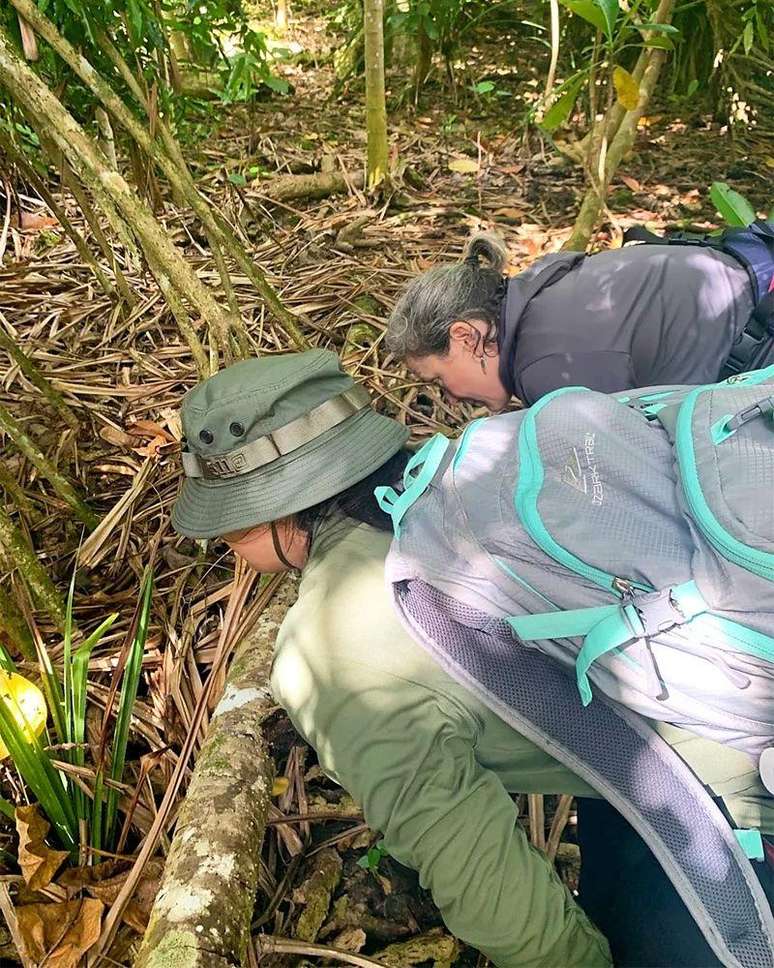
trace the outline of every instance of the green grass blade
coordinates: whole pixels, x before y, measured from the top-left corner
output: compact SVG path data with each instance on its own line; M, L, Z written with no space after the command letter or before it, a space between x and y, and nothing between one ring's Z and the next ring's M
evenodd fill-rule
M147 572L141 593L142 599L139 618L134 638L124 673L116 719L109 777L119 783L123 776L132 712L136 698L149 625L153 584L152 572ZM111 786L107 793L107 803L105 827L105 844L112 845L116 822L119 791Z
M54 670L45 646L36 637L36 647L38 651L38 660L41 673L41 684L52 719L57 743L63 744L68 742L64 711L64 699L61 684Z
M73 605L75 585L76 570L73 569L66 605L66 609L63 648L63 690L66 743L70 744L75 742L73 734L73 713L71 701L72 697L71 682L72 620ZM72 753L67 753L67 757L72 763Z
M15 820L15 806L10 801L3 797L0 797L0 812L11 820Z
M104 815L104 790L103 773L101 769L98 769L95 780L94 799L92 807L91 830L91 843L94 850L98 851L102 849L103 815Z
M33 792L57 832L62 843L69 850L74 850L77 843L77 822L62 775L54 768L48 755L36 737L28 737L17 721L5 700L0 698L0 737L8 750L14 764L25 783Z
M85 765L85 734L88 676L88 665L92 651L119 616L115 613L104 620L76 651L70 663L70 674L66 680L69 693L67 705L71 708L72 742L76 744L71 761L80 766ZM89 820L88 801L82 790L76 787L75 792L76 812L79 820Z
M17 668L12 658L3 645L0 643L0 669L1 669L11 674L17 673Z

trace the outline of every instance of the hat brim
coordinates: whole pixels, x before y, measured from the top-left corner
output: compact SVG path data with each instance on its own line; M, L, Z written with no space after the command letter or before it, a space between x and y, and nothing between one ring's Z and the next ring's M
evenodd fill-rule
M172 524L177 531L190 538L211 538L279 519L315 505L340 493L375 471L404 445L409 435L408 429L391 419L367 408L325 433L309 444L245 475L219 480L186 477L173 509Z

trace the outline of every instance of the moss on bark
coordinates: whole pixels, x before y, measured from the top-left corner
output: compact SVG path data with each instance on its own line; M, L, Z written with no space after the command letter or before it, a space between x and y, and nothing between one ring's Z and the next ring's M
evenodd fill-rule
M274 702L266 686L271 660L271 637L259 627L238 647L222 696L216 708L180 814L161 885L135 968L232 968L246 963L261 851L272 786L273 766L262 737L260 722Z

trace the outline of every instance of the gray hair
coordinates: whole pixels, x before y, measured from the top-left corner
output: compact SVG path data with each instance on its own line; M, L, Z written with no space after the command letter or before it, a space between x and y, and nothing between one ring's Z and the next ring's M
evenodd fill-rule
M503 273L507 263L507 252L501 238L489 233L478 233L467 243L462 261L453 265L436 267L427 271L409 283L390 316L385 340L388 349L400 359L447 353L449 346L449 331L454 321L481 320L489 325L488 341L494 338L505 286Z

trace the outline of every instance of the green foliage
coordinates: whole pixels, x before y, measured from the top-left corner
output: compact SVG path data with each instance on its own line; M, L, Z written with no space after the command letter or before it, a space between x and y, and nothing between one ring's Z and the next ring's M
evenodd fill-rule
M105 763L97 763L94 797L88 796L72 777L55 765L57 757L77 768L86 767L86 734L88 666L92 652L119 616L111 614L73 651L73 619L74 575L68 595L63 648L63 672L61 681L43 647L39 645L39 662L42 686L47 702L53 729L53 741L61 750L49 750L30 729L22 726L26 719L20 705L10 695L0 703L0 737L25 784L37 799L62 845L75 854L80 843L83 823L91 830L91 845L97 849L114 847L118 799L118 789L109 785L105 804L103 798L105 773L113 783L120 783L123 777L132 711L136 699L149 623L153 577L148 573L144 581L121 681L121 687L112 745ZM0 812L9 812L0 801Z
M119 94L129 103L133 98L116 73L100 39L105 36L110 39L147 91L153 92L166 116L180 120L187 104L174 90L181 70L203 70L219 77L218 89L226 102L251 100L262 88L286 94L288 83L272 73L272 62L278 55L269 56L264 34L252 28L239 0L81 0L50 0L39 4L64 36L84 53L104 78L108 77ZM65 89L68 109L82 122L91 123L95 104L91 95L45 45L41 43L41 58L37 66L51 87Z
M710 199L728 225L743 227L751 224L756 218L756 213L753 207L745 197L731 188L728 184L720 182L713 182L710 191Z
M384 841L380 840L367 851L368 852L358 859L357 865L373 874L377 873L380 862L383 858L389 855L384 846Z
M626 110L632 110L639 100L637 83L630 73L633 63L643 47L660 47L672 50L680 39L680 31L670 24L654 22L652 18L657 8L657 0L638 0L624 7L615 0L560 0L561 5L573 16L564 18L561 44L572 48L564 54L577 69L571 76L555 87L547 102L548 106L538 123L546 133L551 134L571 116L578 98L586 90L589 105L593 100L590 85L595 85L595 112L617 99Z
M559 86L551 106L545 113L540 123L540 127L545 131L550 134L567 121L573 109L581 90L588 80L587 72L582 71L577 73Z

